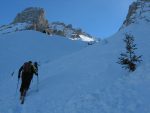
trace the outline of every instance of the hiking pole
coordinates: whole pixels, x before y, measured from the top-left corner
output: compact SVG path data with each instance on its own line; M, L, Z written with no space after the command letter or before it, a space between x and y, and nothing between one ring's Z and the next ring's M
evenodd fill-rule
M37 75L37 91L39 91L39 85L38 87L39 83L39 77Z
M19 84L19 79L18 79L16 91L16 95L17 93L17 92Z

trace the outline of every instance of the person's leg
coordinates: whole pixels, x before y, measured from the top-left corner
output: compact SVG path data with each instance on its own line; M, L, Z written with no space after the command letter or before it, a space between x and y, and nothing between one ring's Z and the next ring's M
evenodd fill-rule
M24 91L26 87L26 80L27 82L25 75L22 76L22 81L20 89L20 99L21 99L24 93Z
M31 79L28 79L26 86L26 90L28 90L30 86L31 80L33 79L29 78Z

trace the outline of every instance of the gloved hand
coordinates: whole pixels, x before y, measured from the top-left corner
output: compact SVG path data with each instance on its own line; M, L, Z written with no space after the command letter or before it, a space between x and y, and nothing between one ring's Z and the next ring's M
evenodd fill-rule
M38 73L35 73L36 76L38 76Z

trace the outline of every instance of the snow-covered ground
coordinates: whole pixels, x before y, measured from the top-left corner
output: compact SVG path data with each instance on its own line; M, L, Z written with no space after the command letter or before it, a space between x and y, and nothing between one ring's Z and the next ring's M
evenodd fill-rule
M0 35L0 49L1 53L0 58L0 70L1 68L0 77L0 113L150 113L150 52L149 53L150 46L149 41L150 43L150 24L146 23L141 23L139 24L132 24L126 28L120 31L111 37L107 39L107 43L98 43L87 47L86 43L68 40L64 38L60 37L49 38L47 35L43 34L33 31L28 31L18 32L10 34L4 35ZM18 69L25 61L30 59L34 61L40 62L39 73L39 84L38 86L39 90L37 93L37 80L36 75L32 82L31 87L28 93L24 104L20 106L19 99L19 91L16 92L17 82L17 75ZM126 32L131 33L135 38L135 42L137 45L138 50L135 52L139 55L143 55L142 58L143 62L139 64L136 71L132 73L127 72L126 70L122 69L120 65L116 63L121 52L125 50L125 45L123 41L124 35ZM13 71L15 72L13 76L10 75Z
M30 26L30 24L24 23L19 23L15 24L12 24L0 26L0 34L6 34L14 32L21 31L26 29L26 27Z
M14 27L8 26L2 27L6 30L0 28L0 32L4 30L7 33L0 33L0 113L150 113L150 51L149 53L150 45L150 35L149 8L149 1L147 1L148 5L141 10L137 10L136 14L142 14L138 11L143 11L142 16L147 17L146 20L137 15L135 21L135 22L122 28L122 29L112 36L103 41L89 46L84 41L74 41L62 37L52 36L53 37L34 31L21 31L9 33L7 35L8 30L17 31L17 28L13 29ZM25 102L22 106L19 101L19 87L17 90L17 84L18 68L27 60L38 61L40 65L39 70L39 81L38 83L36 75L32 81L30 89L27 93ZM132 72L122 69L120 65L116 63L121 53L125 51L125 44L123 40L125 33L129 33L135 37L135 43L138 49L134 52L138 55L142 55L142 63L138 65L136 71ZM83 39L87 39L87 37L82 37ZM137 18L139 22L136 22Z
M70 39L71 40L78 40L76 41L80 40L84 42L95 43L95 41L97 41L94 37L90 36L86 36L89 35L85 33L79 34L81 35L75 38L72 38L72 35L77 35L77 33L73 33L76 31L77 32L75 29L71 28L64 28L66 27L64 23L63 25L60 23L61 24L57 23L53 25L51 23L49 27L50 27L50 30L54 30L58 31L62 32L60 31L64 32L66 38ZM0 26L0 35L3 34L7 34L16 32L21 31L32 30L30 29L34 26L29 22L27 23L14 23L16 24L12 23L8 24L9 25L4 25ZM60 36L62 35L58 35L56 32L55 36ZM49 36L52 36L53 38L52 34Z
M89 37L84 35L83 35L79 35L82 41L89 42L93 42L95 40Z

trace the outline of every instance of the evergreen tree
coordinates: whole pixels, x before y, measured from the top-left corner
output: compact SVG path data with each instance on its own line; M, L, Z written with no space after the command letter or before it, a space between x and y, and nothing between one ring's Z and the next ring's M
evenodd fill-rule
M125 37L124 41L126 45L126 53L121 53L119 59L120 60L116 63L122 64L120 65L124 65L121 67L127 69L130 71L135 71L136 69L137 63L139 63L143 60L141 60L141 56L139 56L135 55L135 51L137 48L136 49L136 44L134 44L134 37L128 34L125 34Z

